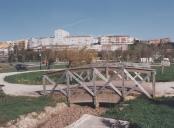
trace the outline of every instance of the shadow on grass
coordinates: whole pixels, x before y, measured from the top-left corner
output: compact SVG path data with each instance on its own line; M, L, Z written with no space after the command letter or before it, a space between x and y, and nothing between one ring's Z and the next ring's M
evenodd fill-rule
M112 108L119 104L120 102L116 103L99 103L99 107L106 108ZM86 102L80 103L81 102L77 103L73 103L81 106L88 106L94 108L95 108L94 104L91 102Z
M163 97L162 98L158 98L150 101L153 102L151 103L158 105L164 105L174 108L174 97L166 97L168 98Z

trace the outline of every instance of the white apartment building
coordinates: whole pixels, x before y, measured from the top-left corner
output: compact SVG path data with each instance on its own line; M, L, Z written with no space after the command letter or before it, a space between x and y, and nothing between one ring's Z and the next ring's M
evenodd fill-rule
M34 49L38 49L39 47L39 49L44 46L47 47L45 46L50 46L55 45L54 38L55 37L49 37L43 38L44 37L40 38L33 38L29 39L29 43L28 48Z
M36 48L42 45L40 40L37 38L31 38L30 40L29 38L29 43L28 48Z
M30 42L29 44L29 48L33 48L43 46L52 46L57 45L55 46L62 45L68 45L83 46L90 45L94 43L97 43L98 41L98 39L92 36L71 36L70 33L64 30L60 29L59 29L54 32L54 37L40 38L31 38L29 42Z
M60 29L56 30L55 29L54 36L54 44L57 45L62 45L66 44L66 37L67 39L70 35L70 33L64 30Z
M66 44L69 45L78 45L82 46L91 45L93 43L97 43L98 41L98 39L93 37L94 36L68 36L70 37L66 37L65 40Z
M64 30L60 29L56 30L55 29L54 35L53 37L39 38L31 38L29 42L29 48L37 48L43 47L50 48L54 46L60 46L77 47L81 47L86 46L89 48L94 49L98 51L105 50L110 50L112 51L120 49L121 50L126 50L128 49L128 45L133 43L134 38L132 38L128 36L121 35L121 36L116 35L108 36L103 36L97 37L85 35L76 36L72 35L70 35L70 33Z
M40 38L39 42L40 42L42 46L53 45L55 45L54 38L55 37L50 37L48 38Z

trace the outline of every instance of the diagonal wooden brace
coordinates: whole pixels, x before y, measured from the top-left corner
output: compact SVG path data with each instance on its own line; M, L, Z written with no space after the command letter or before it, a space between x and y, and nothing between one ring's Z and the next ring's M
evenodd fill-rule
M106 82L110 81L109 80L95 68L94 67L94 72L103 80ZM121 96L122 96L122 94L112 83L108 83L108 84L115 92Z
M80 79L79 81L79 77L78 79L74 74L69 71L68 70L68 74L75 80L88 92L90 93L88 94L92 94L90 95L94 96L94 93L89 89L87 85L85 85Z
M57 83L56 83L47 76L45 75L43 76L45 79L46 80L53 85L55 86L53 87L51 93L53 93L56 88L62 93L66 96L67 96L67 93L62 89L58 87Z
M142 87L140 83L138 83L132 75L125 69L124 70L125 74L137 85L140 89L147 97L152 98L150 94Z

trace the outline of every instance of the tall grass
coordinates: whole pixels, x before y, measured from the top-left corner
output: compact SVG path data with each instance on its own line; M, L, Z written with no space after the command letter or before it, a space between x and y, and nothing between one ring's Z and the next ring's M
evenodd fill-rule
M156 99L155 101L146 99L146 98L141 97L133 101L130 101L123 104L127 104L125 105L116 105L116 106L109 109L104 115L104 116L114 118L123 120L127 120L131 122L133 124L137 124L138 127L145 128L174 128L174 122L173 124L174 118L174 98L164 98ZM121 109L122 107L123 109L123 110Z

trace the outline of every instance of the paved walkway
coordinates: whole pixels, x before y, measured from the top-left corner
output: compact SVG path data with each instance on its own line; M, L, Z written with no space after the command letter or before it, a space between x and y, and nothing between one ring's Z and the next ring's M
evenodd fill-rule
M42 85L33 85L17 84L9 83L5 81L4 80L5 77L8 76L17 74L26 73L32 72L43 71L49 71L47 70L33 70L33 71L17 72L4 73L0 73L0 84L6 85L3 87L3 91L7 94L9 95L20 96L39 96L38 92L37 94L36 91L40 91L44 89L43 88ZM52 87L53 86L49 86L48 89L51 89ZM56 69L59 70L61 69Z
M156 82L156 96L160 97L163 96L174 96L174 81L172 82Z
M42 85L31 85L19 84L15 84L9 83L5 81L4 80L5 77L10 75L14 75L16 74L32 72L43 71L48 71L46 70L36 70L32 71L18 72L3 73L0 73L0 84L6 85L3 88L4 92L9 95L22 96L39 96L36 92L36 91L40 91L44 89L43 88ZM156 96L174 96L174 82L156 82ZM53 86L49 85L47 89L51 89ZM56 70L61 70L59 69L58 69Z

